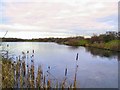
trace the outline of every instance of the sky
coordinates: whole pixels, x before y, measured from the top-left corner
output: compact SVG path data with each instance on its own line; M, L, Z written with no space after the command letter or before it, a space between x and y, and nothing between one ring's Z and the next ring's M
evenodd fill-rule
M118 0L0 0L0 37L3 37L6 31L8 31L6 37L20 38L24 38L28 39L33 38L55 37L60 37L79 36L77 35L88 37L92 36L94 34L99 34L104 33L107 31L118 31Z

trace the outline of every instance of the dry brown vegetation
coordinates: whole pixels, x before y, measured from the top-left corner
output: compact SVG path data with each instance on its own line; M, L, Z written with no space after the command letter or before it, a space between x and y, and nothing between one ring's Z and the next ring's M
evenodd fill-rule
M22 58L20 58L20 56L15 59L17 59L16 62L7 58L2 57L2 88L42 88L46 89L55 88L69 88L73 89L77 88L76 84L77 80L77 71L78 67L77 63L78 59L78 54L77 52L76 61L75 74L74 78L74 82L69 85L67 82L67 76L68 70L69 69L65 68L65 72L64 77L65 77L61 83L60 81L56 79L54 75L50 73L50 68L52 67L48 66L47 75L43 70L41 66L38 67L37 71L35 71L34 60L34 49L33 51L33 55L31 55L30 61L31 59L31 64L26 64L26 61L27 57L26 57L29 52L30 51L26 52L28 53L22 52ZM53 80L48 76L52 75L54 78L54 80Z

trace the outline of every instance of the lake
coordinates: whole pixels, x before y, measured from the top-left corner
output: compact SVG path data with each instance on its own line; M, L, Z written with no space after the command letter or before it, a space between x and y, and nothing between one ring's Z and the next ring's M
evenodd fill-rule
M79 54L79 55L77 63L79 67L78 66L77 79L77 87L84 88L118 88L118 54L115 52L108 51L106 50L102 50L94 48L76 47L69 46L56 44L57 43L39 42L3 42L4 48L8 43L10 47L6 48L9 52L9 54L15 57L16 57L22 54L22 51L27 52L28 50L30 55L31 55L33 50L35 51L34 56L35 54L34 60L34 64L37 72L37 68L40 64L41 65L44 71L47 71L49 65L51 68L51 70L50 70L54 77L61 81L64 79L64 75L65 69L66 67L68 69L67 80L67 82L72 83L74 79L75 70L76 62L76 56L78 52ZM31 61L25 61L29 63Z

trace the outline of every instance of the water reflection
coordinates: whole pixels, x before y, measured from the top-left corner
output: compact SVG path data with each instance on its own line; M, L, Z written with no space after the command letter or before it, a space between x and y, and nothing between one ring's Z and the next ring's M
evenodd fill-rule
M74 49L78 49L80 47L78 46L69 46L69 49L74 50Z
M120 54L120 53L113 51L106 50L94 48L88 47L86 47L86 51L91 53L93 56L97 56L110 58L119 56ZM118 54L119 54L119 55L118 56Z
M118 53L118 61L120 61L120 53Z

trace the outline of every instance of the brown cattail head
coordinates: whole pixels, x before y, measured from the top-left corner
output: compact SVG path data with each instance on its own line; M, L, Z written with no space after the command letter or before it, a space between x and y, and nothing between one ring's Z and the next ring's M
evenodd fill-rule
M7 47L9 47L9 44L7 44Z
M67 76L67 67L65 70L65 76Z
M25 54L23 51L22 54Z
M29 53L29 51L26 52Z
M77 52L76 60L78 60L78 54Z
M34 54L34 49L33 52Z
M50 69L50 66L48 66L48 69Z
M16 63L14 60L14 65Z
M77 64L77 69L79 67Z

